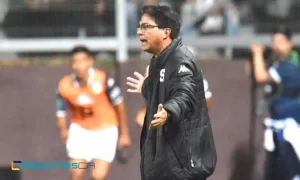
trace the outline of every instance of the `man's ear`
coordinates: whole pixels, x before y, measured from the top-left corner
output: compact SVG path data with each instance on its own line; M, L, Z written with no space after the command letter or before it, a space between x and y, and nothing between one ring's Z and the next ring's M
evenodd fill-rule
M166 39L171 37L171 29L167 28L165 29L164 30L164 37L162 38Z

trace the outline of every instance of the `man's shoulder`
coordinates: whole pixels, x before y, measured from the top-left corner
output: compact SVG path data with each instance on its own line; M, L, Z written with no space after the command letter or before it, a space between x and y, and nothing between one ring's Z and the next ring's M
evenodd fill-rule
M184 65L192 69L192 70L196 69L195 64L195 58L191 51L186 47L187 46L182 45L178 47L177 47L175 51L172 54L169 61L170 61L169 65L167 66L172 66L176 68L180 68L183 64Z
M181 46L179 46L170 58L170 60L167 66L169 67L173 67L172 69L176 70L179 72L186 72L190 70L192 72L197 71L197 68L195 64L195 58L191 51L185 46L183 45Z
M190 51L188 47L184 45L182 45L178 47L177 48L174 54L173 55L173 56L176 61L183 62L187 62L194 61L195 59L195 58L194 54Z
M285 72L293 72L297 71L297 72L299 71L300 73L299 69L299 65L292 61L286 60L288 61L283 61L278 63L274 63L271 67L276 69L278 71L287 73Z
M96 68L94 68L95 74L99 76L99 75L104 76L107 74L106 72L100 69Z
M72 80L71 74L67 74L62 77L60 79L58 83L59 84L63 85L64 84L71 82Z
M72 78L70 74L68 74L64 76L59 80L58 84L58 88L60 92L64 90L64 89L68 89L72 83Z
M96 69L95 67L95 80L100 82L103 83L107 81L110 76L110 74L100 69Z

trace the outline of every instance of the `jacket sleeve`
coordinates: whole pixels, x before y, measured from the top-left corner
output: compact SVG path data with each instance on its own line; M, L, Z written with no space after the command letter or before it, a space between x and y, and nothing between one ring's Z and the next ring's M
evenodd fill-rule
M166 111L168 112L168 116L171 121L174 122L178 122L186 118L189 112L193 112L196 102L195 92L196 90L196 85L193 76L193 72L191 67L187 64L181 64L171 75L169 80L170 82L167 87L167 92L168 92L170 96L170 100L166 102L163 106Z

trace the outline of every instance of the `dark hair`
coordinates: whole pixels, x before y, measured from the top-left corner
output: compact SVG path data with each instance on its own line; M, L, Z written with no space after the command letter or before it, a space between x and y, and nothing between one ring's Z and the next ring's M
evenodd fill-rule
M142 10L141 15L146 14L150 15L158 26L158 28L170 28L171 30L170 38L173 39L177 38L179 34L181 25L180 18L178 14L168 6L158 6L160 5L154 6L152 5L142 6Z
M288 40L291 40L292 38L292 34L291 30L287 27L282 25L283 26L280 26L275 29L274 34L281 34L285 35Z
M72 57L74 54L82 52L87 54L88 56L92 56L92 53L91 52L87 47L83 46L76 46L72 49L71 54Z

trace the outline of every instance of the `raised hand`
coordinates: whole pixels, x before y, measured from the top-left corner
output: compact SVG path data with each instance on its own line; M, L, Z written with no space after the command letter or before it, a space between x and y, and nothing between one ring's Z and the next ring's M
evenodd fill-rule
M253 54L262 54L264 50L265 47L263 45L257 44L253 44L250 46L250 50L251 50Z
M144 81L145 79L145 77L141 74L137 72L134 72L134 76L137 78L127 77L127 80L126 84L132 88L130 89L128 89L127 92L134 93L141 93L141 89Z

